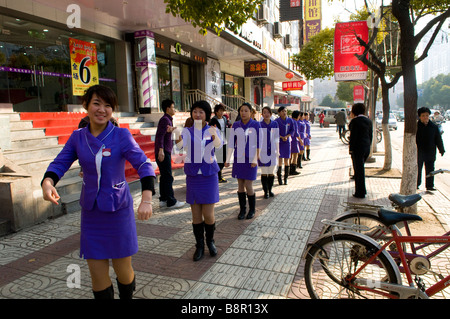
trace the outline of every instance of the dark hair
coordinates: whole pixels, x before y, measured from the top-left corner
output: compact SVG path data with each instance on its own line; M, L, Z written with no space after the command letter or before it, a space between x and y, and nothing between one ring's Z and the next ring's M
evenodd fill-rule
M161 106L163 112L166 113L166 110L171 107L172 104L174 104L174 101L169 99L167 99L162 101Z
M285 109L287 108L284 106L282 106L278 108L277 112L279 113Z
M115 111L117 107L118 103L117 97L114 91L110 88L106 86L100 85L95 85L88 88L82 98L82 102L85 109L87 110L88 106L92 99L94 94L108 104L111 105L113 111Z
M192 118L192 114L194 109L196 108L200 108L201 109L205 112L206 116L206 122L209 122L211 117L212 110L210 104L206 101L202 100L194 103L191 108L190 113L191 118Z
M223 109L221 110L225 111L225 108L223 104L216 104L214 108L214 113L216 113L220 110Z
M418 116L420 117L421 114L426 112L430 114L431 114L431 110L429 108L425 107L420 107L418 110Z
M363 114L365 114L365 109L366 111L365 105L362 103L355 103L352 107L352 108L351 112L356 116Z
M251 113L253 110L252 106L248 103L246 102L244 103L240 106L238 110L238 114L240 114L240 111L243 106L247 106L249 109Z
M263 106L261 113L265 110L268 110L271 115L272 113L272 111L270 107L266 106L264 108Z
M291 116L292 116L292 119L297 119L300 115L301 113L299 111L295 110L295 112L294 110Z

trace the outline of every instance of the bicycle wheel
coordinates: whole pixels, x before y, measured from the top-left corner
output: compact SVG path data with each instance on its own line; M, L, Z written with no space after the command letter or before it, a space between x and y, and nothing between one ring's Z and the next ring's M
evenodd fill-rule
M373 243L362 237L349 233L339 233L341 234L332 235L321 238L311 246L306 257L304 273L305 281L308 292L312 299L341 299L345 298L356 299L379 299L385 297L379 293L370 290L359 289L347 280L361 266L373 255L380 249ZM396 273L395 265L389 255L383 252L375 258L372 263L366 265L358 274L356 278L366 280L371 283L381 282L392 283L399 283L398 268Z
M345 144L347 145L349 144L350 134L350 130L346 130L342 133L341 137L341 141Z

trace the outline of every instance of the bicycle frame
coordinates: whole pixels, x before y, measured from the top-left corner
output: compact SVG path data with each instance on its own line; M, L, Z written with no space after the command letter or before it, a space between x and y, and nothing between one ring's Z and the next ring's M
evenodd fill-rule
M412 276L412 273L407 262L407 255L402 248L402 243L424 243L428 245L433 244L445 244L446 247L450 246L450 236L399 236L395 230L392 230L393 238L386 243L372 256L348 278L345 279L349 285L358 289L367 290L396 300L398 296L382 291L377 290L376 288L383 288L383 290L390 290L396 292L400 292L402 289L407 290L406 295L412 295L416 290ZM379 282L371 282L371 286L366 283L368 287L355 285L354 282L358 282L358 280L355 281L356 277L367 265L372 263L378 255L393 243L394 241L399 251L394 253L399 255L403 267L403 271L406 275L409 287L405 286L401 287L392 284ZM442 279L427 289L425 291L426 296L430 297L450 286L450 274L448 276Z

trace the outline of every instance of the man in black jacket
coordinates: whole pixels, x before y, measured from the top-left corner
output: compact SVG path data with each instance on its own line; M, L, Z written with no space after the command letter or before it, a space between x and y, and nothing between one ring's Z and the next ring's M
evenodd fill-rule
M370 149L372 141L373 131L372 122L365 115L365 105L361 103L357 103L353 105L351 113L352 119L349 124L350 133L349 148L353 164L355 185L355 193L352 195L357 198L364 198L367 193L365 183L365 170L364 165L370 153Z
M418 114L419 118L418 123L416 136L416 140L418 155L418 168L417 189L420 186L422 177L422 168L425 163L425 173L427 175L435 169L436 149L437 148L442 156L444 155L445 151L442 138L438 126L429 120L431 112L429 108L423 107L418 109ZM435 190L434 185L434 176L426 178L426 189L430 191Z

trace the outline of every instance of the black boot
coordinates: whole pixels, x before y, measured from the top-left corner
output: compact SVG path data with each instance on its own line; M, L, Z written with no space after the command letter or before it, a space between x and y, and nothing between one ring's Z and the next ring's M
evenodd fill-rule
M296 164L291 164L290 167L290 173L288 174L293 175L299 175L300 173L296 171Z
M204 223L199 223L201 224L193 224L193 230L196 241L196 250L193 257L193 260L196 261L200 260L203 257L204 253L204 234L205 230Z
M281 168L282 170L281 166L279 166L277 172L277 176L279 185L283 185L283 183L281 173Z
M239 192L236 194L238 194L240 209L239 216L238 214L238 219L241 220L245 218L246 210L246 193L244 192Z
M101 300L114 299L114 292L113 285L111 285L111 286L103 290L99 291L93 291L94 296L94 300L95 299Z
M263 189L264 193L264 197L265 199L269 198L268 189L268 176L266 175L261 175L261 182Z
M307 156L307 160L310 161L311 160L310 157L310 149L308 149L307 151L306 149Z
M274 182L274 180L275 176L273 175L269 175L267 181L269 197L274 197L274 192L273 194L272 189Z
M256 198L256 194L253 195L249 195L247 194L249 205L249 211L246 218L248 219L252 219L253 218L255 214Z
M130 284L127 284L125 285L119 282L120 281L116 278L117 283L119 292L119 298L122 299L127 300L131 300L136 286L135 281L135 277L133 280Z
M204 225L205 229L206 244L209 250L211 256L213 256L213 257L217 255L217 249L215 245L214 236L215 228L215 224L209 225L205 223Z
M284 185L287 185L287 181L289 174L289 169L290 169L289 167L285 167L284 170Z
M303 168L302 165L302 159L303 155L304 154L298 156L297 164L297 167L301 169Z
M303 153L302 158L302 160L307 161L306 156L305 158L305 153Z

